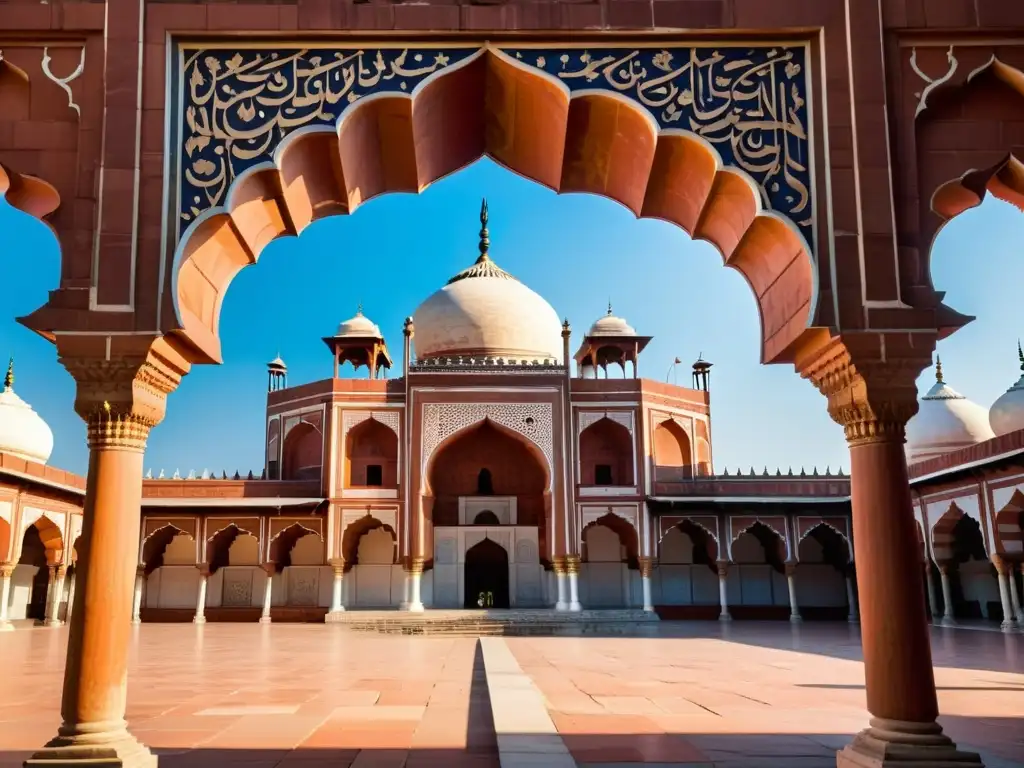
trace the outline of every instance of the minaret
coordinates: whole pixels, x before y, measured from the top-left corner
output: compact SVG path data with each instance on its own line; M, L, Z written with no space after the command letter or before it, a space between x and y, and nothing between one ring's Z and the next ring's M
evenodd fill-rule
M267 364L268 374L268 392L275 392L287 388L287 366L279 355Z
M408 381L409 369L411 364L412 342L415 330L412 316L406 318L403 329L404 339L404 356L403 373Z

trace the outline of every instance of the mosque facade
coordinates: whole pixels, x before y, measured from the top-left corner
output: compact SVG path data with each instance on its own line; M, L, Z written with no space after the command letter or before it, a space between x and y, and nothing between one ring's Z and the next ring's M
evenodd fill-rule
M268 364L265 464L259 477L151 476L144 481L134 615L135 621L342 621L354 609L521 609L628 609L671 618L857 620L849 477L829 471L716 471L711 427L710 362L696 361L690 388L639 377L640 358L649 340L609 308L573 347L569 321L492 259L484 204L477 260L425 300L404 323L402 352L393 358L380 328L359 311L324 340L334 366L331 378L292 386L280 357ZM1024 621L1020 606L1024 533L1024 357L1021 378L987 411L947 385L941 370L908 428L907 452L921 547L921 578L935 621L988 620L1014 632ZM11 365L0 401L0 630L31 618L53 626L67 619L82 521L84 478L47 466L53 432L15 392ZM346 362L358 375L341 377Z

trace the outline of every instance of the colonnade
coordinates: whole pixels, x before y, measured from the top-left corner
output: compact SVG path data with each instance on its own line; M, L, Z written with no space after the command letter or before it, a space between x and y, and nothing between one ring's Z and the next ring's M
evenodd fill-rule
M65 623L71 615L75 591L76 571L63 564L47 566L48 575L43 624L47 626L59 626ZM0 564L0 631L8 631L14 628L9 617L9 607L12 576L17 564ZM60 606L65 603L64 596L67 595L65 616L61 619Z
M1024 629L1024 610L1016 583L1015 570L1024 574L1024 564L1010 561L999 555L993 555L990 559L995 569L1003 618L1000 625L1003 632L1013 632ZM934 621L942 625L951 626L957 624L951 577L954 564L948 561L936 563L939 576L939 590L936 589L935 580L930 562L926 561L924 566L930 612ZM941 611L938 599L939 593L942 597Z
M925 764L978 764L977 756L959 751L936 722L938 711L925 600L920 577L920 553L904 449L905 425L917 409L916 377L930 364L935 341L921 336L910 346L901 338L865 333L832 338L796 362L799 371L827 398L829 414L844 428L851 455L852 506L867 704L873 720L838 756L839 767L882 763L895 747L903 759ZM117 338L117 349L97 349L93 358L60 357L79 385L75 409L87 422L90 454L78 582L70 624L62 708L63 722L54 738L27 763L31 765L69 764L100 759L127 766L152 765L154 756L127 731L124 716L137 563L144 450L150 429L162 420L167 397L190 366L165 340L130 336ZM559 602L578 605L579 558L570 555L556 573ZM409 562L409 605L422 609L419 588L422 562Z

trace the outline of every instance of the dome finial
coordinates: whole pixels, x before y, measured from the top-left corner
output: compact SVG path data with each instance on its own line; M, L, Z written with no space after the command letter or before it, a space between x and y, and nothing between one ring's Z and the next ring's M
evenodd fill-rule
M607 316L611 316L613 311L611 299L609 298L607 309Z
M357 305L357 316L363 316L363 305L361 301L359 301Z
M488 226L488 208L486 198L482 198L480 217L481 228L479 234L479 248L480 256L477 263L489 260L488 252L490 244Z
M1024 351L1022 348L1020 339L1018 339L1018 355L1020 363L1020 368L1023 373L1024 371Z
M12 354L9 360L9 364L7 370L4 380L4 391L13 391L14 377L14 358Z
M944 383L941 360L940 356L936 354L936 381L939 383Z

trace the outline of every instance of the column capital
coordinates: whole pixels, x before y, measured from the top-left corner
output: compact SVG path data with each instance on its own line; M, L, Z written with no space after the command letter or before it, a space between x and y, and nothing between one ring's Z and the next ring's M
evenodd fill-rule
M87 423L90 448L118 448L143 451L151 428L163 421L166 411L166 400L192 365L168 338L149 335L104 337L96 336L72 336L57 337L58 359L76 381L75 411Z
M197 563L196 567L199 571L202 577L207 578L212 574L211 563Z
M640 557L638 560L640 573L643 578L650 578L653 572L655 559L652 557Z
M785 562L784 567L785 575L788 577L796 575L798 564L796 561Z
M565 563L566 573L571 574L579 574L580 566L581 561L579 556L573 555L565 557Z
M717 570L719 577L723 577L727 576L728 570L731 563L726 560L717 560L716 563Z
M335 576L340 575L343 577L346 564L345 558L328 558L328 564L332 568L332 572Z
M563 557L555 557L551 559L552 570L557 574L566 574L566 559Z
M1007 562L999 553L994 553L989 557L999 576L1012 574L1013 570L1013 564Z
M822 343L798 358L795 365L802 377L808 380L827 398L829 416L844 428L846 439L850 445L886 441L904 441L905 425L918 410L916 379L931 363L937 337L927 334L890 334L862 332L841 335Z
M945 561L937 563L937 567L941 575L948 575L950 571L950 563Z
M14 563L0 563L0 577L9 578L13 573L18 564Z
M268 561L260 564L259 568L266 573L268 577L271 577L277 573L278 568L277 563L272 561Z
M425 558L417 556L409 557L407 568L407 572L414 574L422 574L425 566Z

